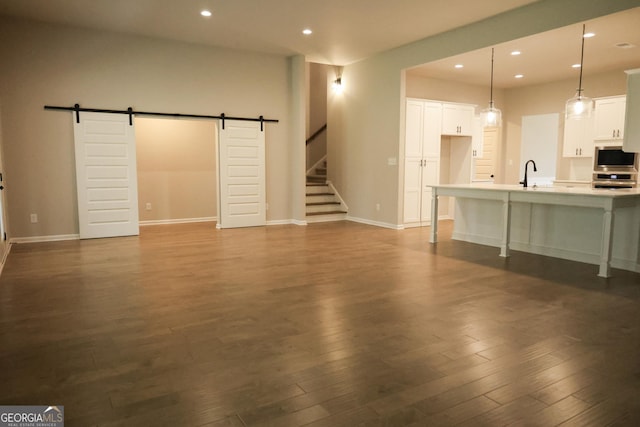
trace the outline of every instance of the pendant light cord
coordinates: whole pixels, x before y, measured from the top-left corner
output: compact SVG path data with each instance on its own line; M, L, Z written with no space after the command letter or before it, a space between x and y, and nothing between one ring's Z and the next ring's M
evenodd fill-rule
M583 25L582 40L581 55L580 70L579 77L579 81L578 96L581 97L583 89L582 88L582 87L583 66L585 37L584 38L586 25L584 23Z
M494 65L494 48L492 48L491 67L491 73L490 92L490 107L493 108L493 85Z

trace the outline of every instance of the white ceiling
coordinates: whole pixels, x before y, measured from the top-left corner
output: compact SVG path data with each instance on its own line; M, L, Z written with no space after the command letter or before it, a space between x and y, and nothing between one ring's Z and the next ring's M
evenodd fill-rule
M533 0L493 0L489 1L467 0L201 0L0 0L0 14L56 23L248 50L288 55L304 54L310 62L345 65L383 51L483 19L537 1ZM213 16L205 19L198 14L204 8L211 9ZM301 32L305 28L312 28L313 34L305 37Z
M0 0L0 15L4 15L60 24L283 55L303 54L311 62L345 65L380 52L483 19L539 0L397 0L393 2L386 0ZM495 63L495 86L505 88L576 77L578 72L569 66L580 59L581 23L571 26L496 46ZM587 22L587 30L597 32L597 36L586 41L584 75L615 69L640 68L640 7L632 10ZM490 69L490 48L427 64L410 72L473 84L488 85ZM613 45L623 42L634 44L636 48L620 49ZM204 18L198 13L204 8L212 10L213 17ZM520 49L523 54L515 58L508 54L513 49ZM303 28L310 28L315 32L307 37L301 33ZM461 70L452 69L455 63L462 63L466 66ZM526 76L518 81L512 77L520 72Z

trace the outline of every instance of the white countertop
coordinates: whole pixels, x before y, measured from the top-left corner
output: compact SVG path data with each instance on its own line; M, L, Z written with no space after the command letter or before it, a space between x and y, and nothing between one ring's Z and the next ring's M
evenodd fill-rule
M472 184L452 184L434 185L433 188L443 188L473 190L496 191L505 192L515 192L522 193L526 192L537 193L549 193L569 195L596 196L611 198L640 196L640 188L598 189L589 187L579 186L574 187L570 186L530 186L525 188L521 185L481 183L474 183Z

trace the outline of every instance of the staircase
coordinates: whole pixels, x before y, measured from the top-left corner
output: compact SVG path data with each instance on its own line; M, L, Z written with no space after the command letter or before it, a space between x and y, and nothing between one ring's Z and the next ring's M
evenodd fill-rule
M345 220L347 212L346 207L337 195L331 183L327 183L326 166L326 160L319 166L314 168L313 172L307 174L306 191L306 223Z

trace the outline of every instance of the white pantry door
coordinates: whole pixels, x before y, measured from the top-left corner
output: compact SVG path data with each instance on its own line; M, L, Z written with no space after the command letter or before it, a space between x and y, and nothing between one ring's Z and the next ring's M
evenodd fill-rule
M260 129L261 122L224 120L224 130L220 120L219 139L219 209L218 228L225 228L261 226L266 224L265 165L265 132Z
M74 119L75 155L80 239L139 235L136 160L136 152L134 126L129 125L129 115L86 112L80 112L80 124Z

